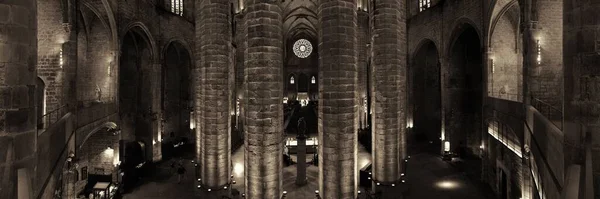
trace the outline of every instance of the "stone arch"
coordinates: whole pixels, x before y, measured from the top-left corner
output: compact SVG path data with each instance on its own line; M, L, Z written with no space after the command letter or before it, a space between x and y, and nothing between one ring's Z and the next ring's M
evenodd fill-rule
M106 122L102 124L97 126L88 133L85 138L83 138L80 145L76 148L79 149L85 145L86 141L88 141L90 137L91 137L95 134L101 130L105 128L112 129L117 129L118 127L118 125L114 122Z
M184 49L189 53L190 57L191 60L193 53L193 52L189 44L185 39L177 38L172 38L166 42L166 45L162 48L159 59L163 60L165 59L166 51L169 46L175 43L179 44ZM192 65L191 67L193 68L194 61L193 63L192 61Z
M482 42L484 42L481 31L473 20L469 18L465 17L461 17L455 21L451 27L453 27L452 31L449 38L448 42L444 51L448 58L452 51L451 51L454 44L459 36L466 30L470 28L472 28L476 32L479 39L479 47L482 48L484 43Z
M124 40L126 35L131 32L137 33L138 34L148 42L149 46L151 50L150 50L152 61L152 63L158 63L159 55L158 57L157 48L156 40L155 40L147 26L144 23L140 22L133 22L129 24L128 24L122 33L119 39L121 45L122 44Z
M79 34L77 36L78 63L77 76L77 100L86 106L92 103L110 103L114 101L115 92L112 69L114 64L115 56L111 43L115 40L111 35L112 30L109 23L106 21L102 12L88 2L83 2L83 5L78 14L81 21L76 28Z
M431 43L435 46L439 54L439 50L438 46L440 46L434 39L426 38L422 38L419 43L415 46L410 55L409 60L410 58L412 63L412 60L423 46L428 45Z
M471 23L469 19L463 18L463 20L458 20L456 27L452 34L449 47L446 52L448 53L448 67L444 69L445 73L442 77L443 81L443 94L444 98L443 105L443 123L442 140L449 141L450 143L451 152L460 154L475 153L478 149L481 138L483 111L483 93L486 83L486 76L483 62L482 41L481 33Z
M517 0L511 0L511 1L502 7L495 7L499 5L495 4L494 5L494 13L498 12L497 13L497 14L491 16L487 34L487 40L488 44L492 44L492 38L496 27L501 18L511 9L516 5L520 15L520 13L519 4ZM518 29L518 25L516 28Z
M119 114L121 117L123 132L123 139L141 141L145 143L144 148L145 160L157 161L161 159L162 123L162 116L160 110L160 98L156 98L160 91L160 62L158 62L158 52L154 39L145 25L140 22L133 22L126 27L120 38L120 49L117 86Z
M186 137L192 139L190 132L190 115L191 111L190 106L192 101L191 94L191 78L192 64L191 53L185 45L177 40L171 40L163 49L162 55L163 59L161 77L161 107L163 115L163 130L165 134L169 135L173 132L173 136L180 137Z
M423 39L418 45L411 58L411 64L409 68L409 87L410 91L409 100L411 102L407 109L409 113L407 117L407 126L414 129L417 141L432 141L437 142L442 126L442 107L441 78L440 53L435 43L429 39Z
M522 47L520 29L520 9L517 1L513 0L504 5L504 7L498 9L497 15L491 19L490 29L488 33L488 37L486 41L489 47L487 78L488 86L487 84L488 96L516 101L521 101L523 80L522 75L522 71L523 57L521 51Z

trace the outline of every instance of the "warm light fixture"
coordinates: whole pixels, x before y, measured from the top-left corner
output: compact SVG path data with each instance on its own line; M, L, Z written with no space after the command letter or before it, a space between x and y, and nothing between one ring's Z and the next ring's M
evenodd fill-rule
M480 149L484 149L485 147L483 143L480 145Z
M449 152L450 150L450 142L449 141L445 141L444 144L444 150L445 152Z
M311 84L316 84L316 80L315 76L312 76L311 80Z
M63 58L63 51L62 46L59 52L59 67L62 68L63 68L64 61Z
M540 65L541 65L541 49L540 40L537 40L537 64Z
M290 79L290 84L294 84L295 83L293 75Z
M234 167L234 173L238 175L239 176L241 176L242 175L244 171L244 166L242 165L244 164L236 163Z
M112 62L113 61L109 62L107 69L107 72L108 76L111 76L112 66Z
M492 67L491 68L491 72L494 73L495 71L495 63L494 59L491 59L491 63Z

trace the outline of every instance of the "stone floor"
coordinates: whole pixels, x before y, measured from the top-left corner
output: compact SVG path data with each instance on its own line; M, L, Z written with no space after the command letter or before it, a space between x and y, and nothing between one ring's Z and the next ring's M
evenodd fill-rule
M457 168L461 166L442 161L440 157L431 153L423 152L424 153L413 154L408 164L406 187L397 186L391 190L386 190L386 194L385 198L400 198L400 195L404 195L404 198L413 199L427 199L431 198L440 199L455 199L459 198L478 199L490 198L489 193L485 193L478 182L468 176L464 169ZM177 184L177 178L173 171L169 168L170 161L158 165L154 176L149 178L138 188L131 193L124 195L125 199L137 199L142 198L146 199L161 198L171 199L198 198L194 196L194 174L189 172L181 184ZM296 175L295 166L291 166L284 168L283 183L284 190L288 193L286 199L310 199L314 198L314 193L318 188L318 168L311 165L307 169L308 184L300 187L295 185L295 177ZM234 169L233 173L236 183L232 188L243 192L244 181L243 180L243 164L244 154L242 148L233 154ZM367 164L370 160L369 154L361 147L359 154L359 164ZM185 163L188 171L193 171L193 165L190 160L186 160ZM364 189L360 189L363 194L358 198L366 198Z

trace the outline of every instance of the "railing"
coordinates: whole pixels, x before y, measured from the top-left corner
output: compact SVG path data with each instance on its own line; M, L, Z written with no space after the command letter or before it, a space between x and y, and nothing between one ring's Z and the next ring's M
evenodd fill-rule
M492 97L502 99L508 100L512 101L523 102L523 95L516 93L505 93L492 91L488 91L488 97Z
M487 108L493 111L497 114L502 115L506 118L510 118L521 121L524 125L526 130L527 131L523 133L528 133L530 136L530 146L532 152L533 148L541 153L543 149L538 141L534 135L533 131L525 119L525 118L517 116L495 109L491 107ZM561 191L563 187L560 184L557 178L554 174L555 173L549 172L550 177L554 183L554 187L558 190ZM534 159L539 160L544 165L546 169L550 170L550 164L546 157L542 154L538 157L534 157ZM527 158L533 154L527 151L525 151L524 157ZM543 180L538 179L542 189L545 187ZM539 167L537 173L540 177L539 171ZM529 168L532 170L533 166ZM528 159L531 161L531 158ZM534 173L530 171L532 174Z
M531 99L531 105L535 108L543 115L547 118L556 126L561 130L563 130L563 111L543 101L532 96Z
M39 134L39 131L47 128L52 124L53 124L59 120L66 114L68 113L69 109L69 105L64 105L47 113L40 118L39 118L37 126L38 132Z

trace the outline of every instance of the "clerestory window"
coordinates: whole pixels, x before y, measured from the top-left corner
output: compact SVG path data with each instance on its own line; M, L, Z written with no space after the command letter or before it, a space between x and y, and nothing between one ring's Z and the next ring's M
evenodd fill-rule
M418 0L419 2L419 10L420 12L426 10L426 9L431 7L431 0Z
M184 0L170 0L171 2L171 12L172 12L178 15L183 16Z

